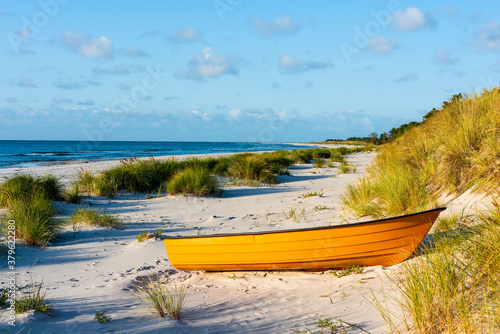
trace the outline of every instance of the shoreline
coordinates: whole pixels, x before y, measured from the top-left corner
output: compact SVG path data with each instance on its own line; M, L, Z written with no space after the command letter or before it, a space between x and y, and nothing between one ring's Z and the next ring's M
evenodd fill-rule
M21 173L32 173L38 176L42 176L48 173L61 174L63 184L67 186L69 176L76 173L81 170L89 167L94 171L99 171L115 167L117 165L119 165L121 160L133 158L133 156L127 158L105 159L91 159L65 160L38 162L37 165L6 167L0 167L0 178L8 178ZM156 156L138 157L139 160L146 160L152 158L160 160L175 159L180 161L192 158L217 157L246 153L252 153L257 154L276 151L274 150L268 150L264 151L235 152L213 153L191 154L168 155ZM312 143L310 148L321 147ZM296 143L297 146L306 146L306 144ZM288 143L276 143L280 144L293 145ZM323 148L330 148L328 145Z
M284 148L276 148L258 150L235 148L230 146L236 144L242 144L264 146L274 145L291 146L302 146L303 148L322 147L317 145L309 143L284 143L280 142L274 143L253 143L224 142L220 144L231 144L223 148L207 149L204 150L208 152L198 153L190 153L198 150L189 147L183 148L186 150L170 148L172 150L180 153L176 154L167 154L163 152L158 155L152 155L147 153L162 151L169 151L164 148L152 149L144 149L134 152L133 150L129 151L122 151L126 153L121 157L102 157L86 158L78 157L71 159L64 159L38 160L15 162L11 162L6 164L0 165L0 170L7 168L29 168L57 164L84 163L100 161L128 159L133 158L140 154L137 158L141 159L153 157L157 158L190 156L191 155L235 154L242 153L258 153L276 151ZM44 156L50 156L57 155L63 156L70 155L69 152L49 151L45 152L34 152L19 154L22 156L33 156L37 154ZM215 143L211 142L188 142L186 143L203 145ZM119 143L138 143L147 144L151 142L129 142L125 141ZM165 142L165 144L177 144L185 142ZM95 151L96 155L108 151ZM47 141L48 144L60 141ZM77 149L71 152L77 152L81 149ZM153 142L153 144L161 143L163 142ZM78 140L73 143L80 143ZM291 150L291 148L285 148L287 150ZM8 156L10 154L0 154ZM10 149L16 149L15 146ZM214 152L209 151L214 150Z
M24 327L32 333L42 333L48 330L64 333L81 333L111 331L155 333L159 330L175 333L204 333L208 332L231 333L284 333L294 329L314 328L314 322L321 318L335 316L351 323L362 323L362 329L371 332L384 332L384 321L369 302L372 291L381 294L381 285L398 267L369 267L360 274L335 279L327 272L228 272L214 273L178 271L170 265L162 240L152 239L139 243L135 237L140 233L162 229L162 236L178 236L284 230L294 228L335 225L345 223L349 219L342 210L339 197L345 187L363 175L376 153L366 152L346 156L349 162L357 167L356 173L340 174L337 167L314 168L313 163L290 166L290 175L278 176L282 182L276 185L257 187L225 185L222 197L170 196L148 198L148 194L120 193L112 199L87 195L81 205L57 203L61 219L80 207L90 207L113 214L125 219L127 227L121 230L81 226L76 232L69 226L64 229L59 239L42 249L25 245L20 242L16 245L16 254L20 254L16 263L17 283L22 286L29 283L31 277L38 282L42 280L54 308L55 318L33 311L18 316L16 327ZM182 321L155 317L133 293L142 276L157 275L167 283L185 284L189 287ZM61 177L66 184L80 166L103 169L119 161L105 161L80 164L45 166L30 168L30 172L37 174L51 173ZM104 309L111 318L111 324L99 324L93 319L95 312ZM322 193L322 196L307 197L303 195L312 192ZM0 177L7 175L5 170L0 170ZM4 287L6 282L1 280L0 287Z

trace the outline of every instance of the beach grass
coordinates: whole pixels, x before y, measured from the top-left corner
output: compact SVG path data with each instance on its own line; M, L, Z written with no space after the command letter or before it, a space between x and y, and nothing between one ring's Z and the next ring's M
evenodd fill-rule
M55 201L60 201L64 200L63 194L64 190L63 186L59 179L54 175L50 174L46 174L45 176L39 177L38 182L48 198Z
M31 282L27 287L21 288L18 287L18 295L15 300L14 309L17 314L20 314L32 310L47 313L51 311L51 301L47 297L47 290L43 286L43 279L40 283L34 282L32 279Z
M235 156L233 163L228 167L228 174L234 178L239 180L242 184L252 184L252 181L256 181L267 184L275 184L279 182L275 175L274 175L270 166L262 155L246 154L240 154Z
M102 178L115 181L117 190L120 190L132 192L154 192L165 182L180 169L181 166L179 162L174 159L160 160L152 158L145 160L134 159L122 160L121 164L114 168L107 170L102 173Z
M295 150L293 151L294 161L296 163L300 163L298 164L305 163L310 163L310 162L312 159L312 152L311 150L303 149L301 150Z
M176 320L180 319L182 316L182 310L186 297L188 288L184 285L178 285L176 284L172 287L161 282L158 276L148 276L141 279L141 283L136 286L138 291L135 295L137 296L152 308L154 309L156 314L162 317L168 316Z
M292 329L291 331L296 334L310 334L317 333L321 334L324 333L347 334L352 328L357 327L357 324L351 324L347 323L340 319L335 317L328 318L323 318L325 319L319 318L316 322L315 320L315 325L318 330L313 332L311 329L307 328L303 331L299 329Z
M179 193L186 194L193 194L199 196L218 195L220 191L218 181L209 170L203 167L198 166L196 167L188 167L176 173L168 182L167 189L170 194L175 194Z
M496 332L500 330L498 305L500 305L500 245L500 222L497 216L494 220L484 217L479 224L473 228L474 233L466 232L461 235L448 238L441 237L438 243L431 249L425 250L424 255L405 263L398 278L399 285L401 292L400 306L408 318L406 322L419 333L440 333L444 332L455 333L475 333Z
M351 275L352 274L356 275L357 274L361 274L363 271L365 267L363 266L359 266L353 265L355 266L347 267L347 268L335 271L330 271L334 277L339 278L340 278Z
M356 184L348 186L342 197L343 204L356 215L382 217L417 212L438 206L438 198L450 195L458 196L470 190L474 193L493 193L489 212L472 215L457 214L442 218L437 222L431 244L420 246L419 255L403 263L394 283L397 288L396 303L401 313L392 314L378 302L378 309L394 332L400 330L421 333L491 333L500 331L500 206L498 189L500 185L500 91L496 86L478 93L474 92L468 95L456 95L443 103L443 108L434 112L421 124L412 128L391 143L381 146L373 164L368 171L368 175Z
M50 240L54 239L60 230L60 224L54 219L56 212L51 200L47 197L46 193L41 190L35 190L25 197L13 199L9 199L9 208L4 218L2 228L6 230L8 221L14 221L15 230L17 239L24 240L28 245L40 246L44 247Z
M146 240L160 238L162 231L162 229L157 229L156 231L151 233L152 232L147 233L143 232L140 232L139 235L135 236L139 244L140 243Z
M40 177L29 174L20 174L10 178L0 185L0 206L7 207L7 208L11 207L12 203L17 202L20 200L26 200L30 198L33 192L41 193L49 200L62 200L63 189L61 183L55 176L50 174Z
M92 195L105 197L112 198L116 195L117 189L116 180L114 179L104 177L103 174L94 174L91 169L84 169L82 168L77 175L75 180L73 182L81 191Z
M400 214L416 212L436 205L436 199L443 194L462 194L469 189L476 191L486 191L496 189L500 186L500 130L500 90L496 87L483 90L480 94L475 92L460 98L451 98L443 104L443 108L434 113L420 125L411 129L402 136L390 143L379 148L378 154L372 167L368 172L368 180L362 185L373 189L369 206L380 208L377 215ZM343 197L347 200L343 203L356 214L363 215L357 208L361 206L355 197L350 197L350 189Z
M316 168L321 168L325 167L326 163L324 159L322 158L316 158L313 165L315 169Z
M78 204L80 203L83 197L80 190L80 186L78 184L74 183L68 188L66 188L63 192L63 196L65 200L67 203Z
M123 220L113 215L106 213L100 211L96 209L86 208L79 208L70 215L69 222L74 225L82 224L83 225L99 226L102 227L120 229L124 228L124 224Z
M352 167L344 161L344 162L341 163L338 168L340 174L344 174L350 172L352 169Z
M120 165L110 169L94 173L91 169L81 169L73 183L84 193L112 198L120 191L151 193L156 192L160 194L165 187L171 193L189 193L207 195L219 194L219 190L214 187L213 178L208 177L207 173L232 179L234 185L245 185L258 186L262 184L275 184L279 182L277 175L289 175L288 167L294 164L308 162L313 159L319 160L318 164L326 164L323 160L332 157L338 160L346 154L366 151L372 148L365 147L349 149L345 148L325 149L318 148L288 151L283 150L261 153L242 153L229 156L209 157L193 157L183 160L170 159L164 160L151 158L147 159L122 159ZM201 181L208 182L202 186Z
M97 322L101 324L108 323L111 321L111 318L107 315L106 314L107 311L105 309L101 311L96 311L94 318Z
M324 193L322 189L320 192L314 191L315 192L310 192L302 194L303 199L304 198L313 197L315 196L322 197Z
M335 162L342 163L346 161L346 158L338 151L333 151L330 156L329 159L330 162L333 163Z
M382 210L376 202L374 201L375 197L375 190L368 178L364 177L359 180L357 184L351 184L347 185L345 192L341 195L341 199L344 205L354 212L360 216L369 216L377 218L382 215Z

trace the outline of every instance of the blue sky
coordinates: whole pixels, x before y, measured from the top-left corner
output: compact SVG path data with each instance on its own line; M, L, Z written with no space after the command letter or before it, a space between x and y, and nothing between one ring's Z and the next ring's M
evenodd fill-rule
M420 121L423 115L457 92L469 93L498 83L500 65L500 3L491 1L409 1L405 0L344 2L336 1L187 0L181 1L95 1L60 0L15 1L0 2L0 64L0 139L206 141L311 141L381 133L410 121Z

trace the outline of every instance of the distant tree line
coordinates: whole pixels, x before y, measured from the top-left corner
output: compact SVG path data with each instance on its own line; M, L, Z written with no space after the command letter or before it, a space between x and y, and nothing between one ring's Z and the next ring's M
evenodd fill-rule
M458 94L454 94L448 101L444 101L441 109L434 108L424 116L422 122L415 122L415 121L403 124L397 128L393 128L388 132L381 133L380 135L375 132L371 133L366 137L348 137L345 141L356 141L370 143L378 145L387 143L392 141L400 137L405 133L411 129L415 127L419 126L424 123L430 118L438 113L443 109L449 105L463 100L464 96L460 93ZM344 141L338 139L327 139L327 141Z

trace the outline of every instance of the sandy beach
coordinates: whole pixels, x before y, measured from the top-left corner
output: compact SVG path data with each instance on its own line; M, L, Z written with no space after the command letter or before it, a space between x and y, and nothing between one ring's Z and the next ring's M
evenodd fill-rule
M81 204L57 203L63 218L79 207L91 206L123 218L128 226L123 231L96 227L81 227L76 233L68 226L58 239L43 249L17 243L16 254L17 285L23 286L33 280L43 282L54 309L54 316L30 312L17 316L15 331L24 328L32 333L155 333L160 332L183 333L288 333L293 329L314 329L314 322L319 318L336 317L358 326L351 329L351 333L382 333L386 331L383 319L372 304L374 295L382 299L390 290L391 283L389 279L397 270L398 266L365 268L362 274L336 278L329 272L228 272L213 273L178 271L170 265L163 242L155 238L138 243L136 236L141 232L151 232L161 228L164 236L191 235L207 235L216 233L262 231L333 225L357 221L341 209L339 196L347 185L363 175L377 153L367 152L347 156L348 162L356 167L355 173L340 174L337 168L314 168L312 164L295 165L290 168L290 176L280 176L281 184L257 187L224 185L222 197L171 196L157 197L153 194L139 194L123 193L112 199L86 196ZM182 319L159 318L137 297L133 295L138 278L148 275L160 275L165 282L185 284L189 286ZM99 162L58 164L22 169L5 168L0 170L0 177L9 177L19 172L41 175L49 173L57 175L67 185L81 168L91 168L95 171L115 166L119 161L99 161ZM94 319L95 313L103 310L111 319L111 323L99 324ZM322 192L324 196L304 197L307 192ZM286 218L291 209L301 213L294 218ZM7 285L3 275L0 286Z

